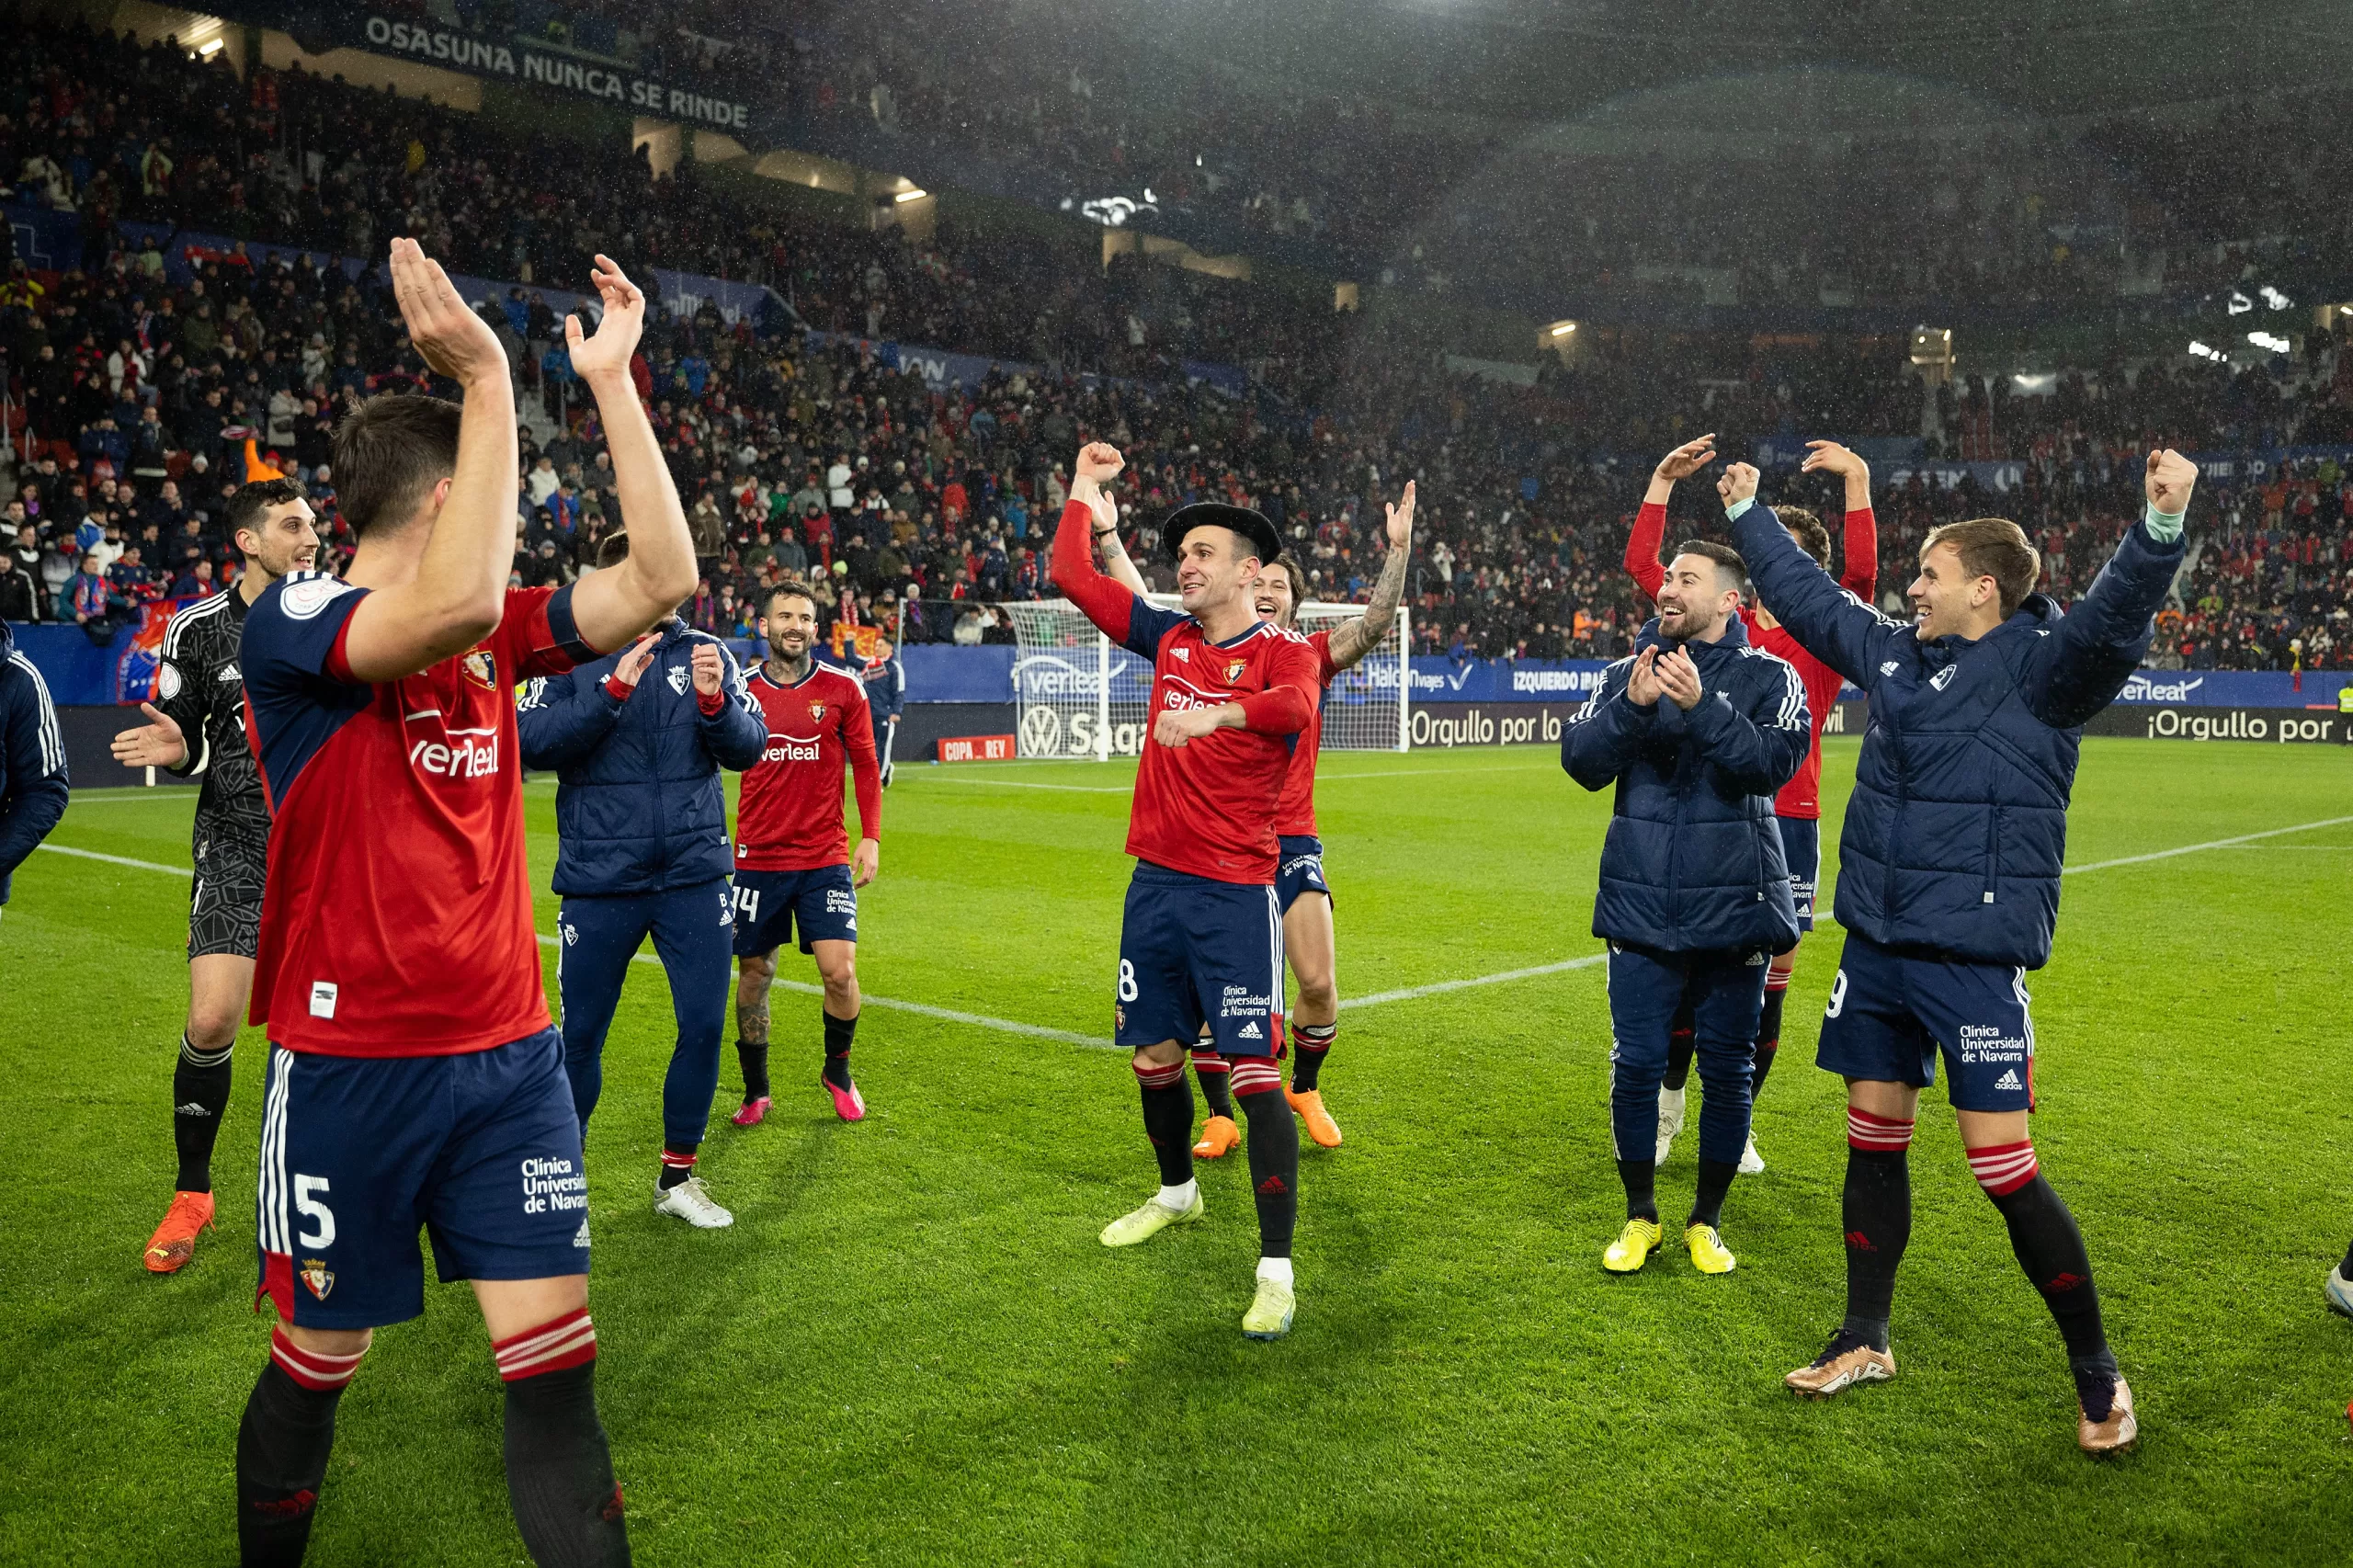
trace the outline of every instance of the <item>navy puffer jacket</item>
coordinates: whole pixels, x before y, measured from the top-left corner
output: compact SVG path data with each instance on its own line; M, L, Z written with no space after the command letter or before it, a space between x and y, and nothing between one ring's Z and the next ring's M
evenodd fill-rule
M557 770L559 845L552 891L563 895L617 895L662 892L726 878L733 869L721 767L741 771L758 760L767 728L726 644L674 619L661 627L655 654L626 698L615 696L607 685L626 649L562 675L528 682L518 700L518 733L525 767ZM724 672L717 710L704 713L691 682L691 652L699 644L719 647Z
M1768 508L1757 504L1736 520L1733 537L1766 607L1806 649L1869 694L1869 716L1853 792L1841 827L1835 914L1841 926L1883 945L1926 949L1970 961L2039 968L2050 958L2063 862L2067 812L2083 724L2107 706L2136 668L2185 550L2181 540L2161 545L2136 523L2071 614L2040 593L1975 642L1949 636L1921 642L1913 624L1884 617L1842 590L1791 540Z
M1683 643L1699 670L1702 698L1688 714L1664 695L1648 709L1631 704L1625 690L1635 658L1618 660L1563 732L1563 766L1586 790L1616 784L1614 810L1602 854L1592 931L1600 937L1667 951L1784 950L1798 940L1795 910L1772 797L1798 771L1812 741L1803 685L1790 664L1750 644L1744 624L1734 618L1717 643ZM1668 651L1654 620L1644 627L1635 645Z

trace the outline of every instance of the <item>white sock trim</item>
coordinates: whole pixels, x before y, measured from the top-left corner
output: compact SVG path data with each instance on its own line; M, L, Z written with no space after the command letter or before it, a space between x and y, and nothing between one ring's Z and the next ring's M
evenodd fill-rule
M1198 1196L1198 1178L1188 1180L1180 1186L1161 1186L1156 1196L1156 1201L1174 1212L1182 1212L1189 1209Z
M1290 1258L1261 1257L1256 1267L1256 1279L1263 1281L1273 1281L1289 1289L1294 1286L1293 1264Z

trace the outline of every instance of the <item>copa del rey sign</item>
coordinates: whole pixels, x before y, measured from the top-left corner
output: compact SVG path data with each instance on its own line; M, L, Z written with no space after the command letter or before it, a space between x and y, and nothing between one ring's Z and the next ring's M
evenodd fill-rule
M519 40L476 37L432 26L368 15L362 28L367 48L472 74L545 86L602 99L663 117L737 131L750 130L750 105L681 89L622 69L530 47Z

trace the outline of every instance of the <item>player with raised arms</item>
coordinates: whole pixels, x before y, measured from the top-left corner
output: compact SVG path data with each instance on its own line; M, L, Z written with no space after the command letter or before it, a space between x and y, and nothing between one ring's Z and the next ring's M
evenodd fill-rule
M1739 612L1752 644L1792 665L1805 687L1812 731L1808 753L1797 774L1777 793L1774 810L1796 907L1798 942L1771 957L1753 1053L1751 1110L1778 1054L1785 998L1802 936L1812 930L1820 861L1821 736L1836 710L1843 677L1806 652L1763 606L1744 605ZM1813 440L1801 471L1836 473L1844 481L1843 569L1838 585L1869 604L1876 592L1877 539L1868 465L1859 456L1833 441ZM1682 444L1658 463L1626 546L1624 566L1646 597L1657 601L1666 574L1658 556L1674 485L1715 460L1712 433ZM1659 1107L1655 1161L1662 1165L1685 1123L1687 1077L1693 1055L1693 1022L1688 1007L1675 1020ZM1771 510L1802 547L1826 569L1830 563L1830 536L1821 519L1804 507L1779 505ZM1760 1175L1765 1167L1751 1133L1740 1159L1740 1174Z
M2049 960L2063 874L2066 815L2084 724L2112 701L2137 666L2184 555L2183 523L2198 469L2177 451L2151 450L2144 473L2145 511L2071 612L2034 590L2041 560L2015 522L1987 517L1936 528L1922 544L1908 624L1882 616L1838 586L1756 499L1757 470L1734 463L1718 485L1761 600L1806 649L1870 694L1870 716L1841 835L1836 914L1847 935L1821 1032L1817 1063L1847 1081L1849 1152L1841 1213L1847 1272L1847 1315L1818 1358L1786 1376L1792 1389L1820 1397L1895 1374L1889 1328L1894 1281L1913 1223L1907 1158L1921 1089L1933 1083L1939 1052L1971 1172L2004 1218L2016 1256L2058 1324L2079 1400L2078 1445L2092 1454L2114 1453L2137 1439L2135 1405L2106 1336L2087 1250L2076 1221L2042 1174L2029 1136L2035 1041L2025 976Z
M1322 698L1331 681L1377 647L1395 621L1409 561L1415 489L1409 480L1399 503L1386 506L1388 553L1364 614L1341 625L1305 635L1318 660L1318 709L1295 746L1278 812L1279 864L1276 885L1283 923L1285 953L1299 991L1290 1020L1293 1071L1285 1096L1320 1147L1340 1146L1343 1133L1323 1102L1319 1076L1336 1036L1338 1005L1334 909L1313 801L1322 726ZM1230 1066L1215 1050L1196 1049L1193 1064L1211 1113L1193 1149L1198 1157L1221 1158L1241 1139L1229 1091ZM1252 593L1259 619L1295 631L1299 607L1308 598L1304 573L1287 551L1261 569ZM1094 534L1102 546L1107 570L1141 597L1149 590L1117 535L1116 510L1107 499L1099 504Z
M858 929L858 892L879 875L881 782L866 689L857 674L816 659L817 603L806 585L788 582L772 590L759 622L768 655L745 684L765 719L766 741L757 759L745 773L739 796L733 885L739 1059L745 1080L744 1101L732 1119L739 1128L759 1124L770 1108L768 1001L780 945L798 930L801 950L813 958L822 982L823 1085L842 1121L863 1120L867 1108L848 1065L861 1002L855 967ZM841 779L846 765L852 775L862 830L854 854L847 838Z
M174 1196L142 1259L150 1273L174 1273L190 1259L199 1232L214 1221L210 1159L231 1097L234 1036L249 1007L260 926L270 813L244 728L244 688L238 659L243 628L254 600L288 572L313 566L319 542L313 513L300 485L283 478L244 484L227 502L224 520L245 562L235 586L179 609L166 627L153 702L141 705L149 722L115 735L111 754L126 767L163 767L176 776L203 775L191 832L194 867L188 944L190 1001L173 1077L174 1131L178 1167Z
M1262 567L1280 553L1274 527L1256 510L1220 503L1198 503L1172 513L1164 528L1176 560L1182 613L1160 610L1097 569L1090 535L1104 485L1124 466L1115 448L1091 441L1081 449L1053 547L1052 581L1102 632L1154 665L1151 733L1142 749L1126 849L1138 862L1125 898L1115 1005L1116 1043L1132 1050L1145 1129L1160 1166L1160 1192L1101 1233L1105 1246L1131 1246L1205 1211L1192 1169L1192 1096L1185 1055L1207 1025L1214 1051L1233 1061L1232 1091L1249 1120L1248 1158L1261 1238L1255 1295L1242 1325L1249 1336L1269 1340L1289 1332L1296 1304L1291 1254L1297 1210L1298 1131L1274 1061L1282 1030L1283 926L1275 887L1279 860L1276 818L1298 738L1315 714L1318 659L1304 639L1259 618L1252 590Z
M566 318L571 364L596 397L632 545L626 562L559 588L511 589L517 442L509 369L496 337L412 239L391 244L392 285L412 340L430 369L462 390L462 404L412 394L376 396L336 425L333 458L342 515L358 541L346 578L297 571L265 591L247 614L242 647L250 740L274 814L252 1013L272 1041L259 1164L259 1288L279 1317L237 1438L237 1518L246 1563L295 1563L304 1553L327 1469L337 1403L379 1328L422 1313L421 1223L431 1235L439 1278L471 1281L505 1386L506 1470L523 1544L540 1565L624 1564L630 1558L622 1506L594 1394L596 1333L587 1308L588 1214L579 1123L545 998L526 856L514 687L620 649L692 592L697 572L684 515L629 370L645 313L643 294L601 255L592 278L604 309L594 336Z

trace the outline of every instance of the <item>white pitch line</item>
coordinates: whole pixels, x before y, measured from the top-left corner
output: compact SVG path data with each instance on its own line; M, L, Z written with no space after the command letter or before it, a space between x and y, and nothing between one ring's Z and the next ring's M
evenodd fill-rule
M1339 1005L1342 1008L1363 1007L1588 968L1605 962L1606 952L1548 964L1509 971L1484 976L1442 982L1378 993L1360 997L1344 998Z
M2063 868L2063 876L2151 862L2202 851L2232 847L2259 840L2310 831L2353 822L2353 816L2339 816L2332 818L2154 852Z
M130 868L181 877L193 876L192 869L167 865L57 845L43 843L35 847L44 851Z
M129 786L124 793L92 794L86 791L69 798L69 809L99 804L140 803L156 803L190 799L201 792L199 789L165 787L148 789Z
M949 785L1004 787L1069 792L1127 794L1132 791L1132 785L1106 786L1078 786L1017 780L973 778L942 778L927 780L931 783Z
M927 1005L885 998L868 993L861 995L862 1004L1012 1033L1101 1049L1112 1049L1111 1040L1081 1033ZM772 986L805 994L823 996L824 986L778 978L771 982ZM654 955L640 953L632 955L631 962L658 966L661 960ZM538 939L541 946L559 946L558 937L540 933Z

